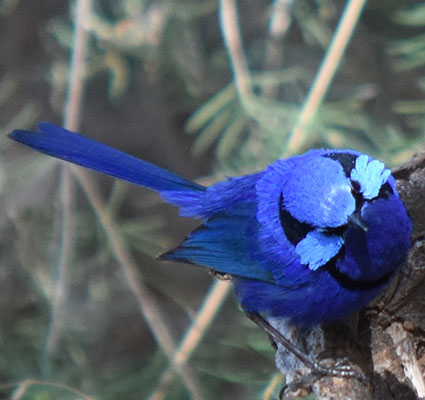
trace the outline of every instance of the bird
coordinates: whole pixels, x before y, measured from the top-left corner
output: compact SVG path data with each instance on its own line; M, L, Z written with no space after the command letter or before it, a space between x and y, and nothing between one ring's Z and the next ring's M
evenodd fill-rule
M231 177L207 187L191 181L164 169L101 143L47 122L38 124L38 132L14 130L9 137L39 152L157 191L163 200L180 208L180 216L200 219L201 225L190 233L179 246L161 255L159 259L198 265L213 271L219 276L230 277L234 286L236 298L245 312L268 317L285 318L298 327L309 327L341 320L362 309L380 294L405 260L410 246L412 223L405 207L397 192L395 179L382 162L358 151L345 149L314 149L302 154L275 161L259 172L237 177Z

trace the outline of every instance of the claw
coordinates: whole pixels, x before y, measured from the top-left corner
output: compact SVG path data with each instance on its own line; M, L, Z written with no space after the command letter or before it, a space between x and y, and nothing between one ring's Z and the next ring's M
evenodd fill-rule
M346 363L349 361L346 357L341 359L332 367L323 366L320 362L313 360L307 355L291 343L277 330L272 326L261 316L257 313L253 312L246 312L247 316L264 330L272 337L274 341L279 343L285 347L289 351L293 354L308 367L316 378L316 380L324 376L329 376L345 378L353 378L365 383L370 382L370 379Z

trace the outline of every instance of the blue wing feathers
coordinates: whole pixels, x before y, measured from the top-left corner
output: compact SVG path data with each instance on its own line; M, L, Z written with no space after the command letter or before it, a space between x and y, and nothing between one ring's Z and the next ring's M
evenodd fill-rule
M260 264L253 255L252 247L256 245L250 242L254 240L254 236L250 235L251 231L256 226L255 214L248 218L242 215L238 216L234 214L230 216L224 213L220 213L210 218L200 227L191 233L183 243L176 249L161 256L162 259L176 261L187 261L209 267L219 272L225 273L237 276L265 281L273 281L273 277L271 273L263 269Z
M16 130L9 134L11 138L41 152L118 178L123 180L150 188L159 192L166 191L177 191L204 192L206 188L161 168L103 144L92 140L76 133L69 131L49 123L39 123L39 134L21 130Z
M246 278L270 282L274 282L273 272L263 267L264 259L259 258L258 239L257 201L256 186L258 181L262 174L258 173L242 177L232 178L209 187L200 201L192 202L190 206L183 209L183 214L198 215L206 219L203 225L191 233L183 243L176 249L161 256L162 259L184 262L189 262L208 267L216 271ZM188 197L193 196L190 192L178 192L172 193L166 192L161 195L174 204L182 206L189 204Z

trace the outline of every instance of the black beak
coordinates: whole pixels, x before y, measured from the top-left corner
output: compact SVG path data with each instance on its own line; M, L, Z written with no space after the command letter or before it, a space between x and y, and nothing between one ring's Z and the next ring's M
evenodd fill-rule
M348 219L348 223L353 225L361 229L366 232L367 232L368 228L367 226L357 214L352 214Z

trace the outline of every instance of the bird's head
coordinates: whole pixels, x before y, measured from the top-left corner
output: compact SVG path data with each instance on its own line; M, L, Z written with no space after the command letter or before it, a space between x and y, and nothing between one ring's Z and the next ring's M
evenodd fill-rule
M293 244L302 264L307 265L312 270L316 270L332 261L337 265L341 272L354 279L373 280L393 270L401 263L410 245L411 222L406 210L397 193L395 180L383 163L366 155L348 150L314 150L302 156L293 158L293 164L285 176L282 187L280 209L282 226L289 241Z

